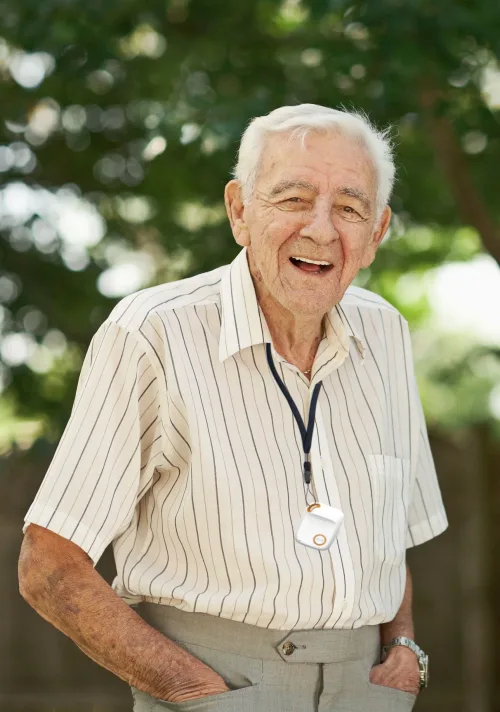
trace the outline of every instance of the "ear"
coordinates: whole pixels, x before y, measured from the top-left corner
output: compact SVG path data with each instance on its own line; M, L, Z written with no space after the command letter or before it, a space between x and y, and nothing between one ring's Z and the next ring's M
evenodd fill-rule
M370 266L374 260L377 251L386 233L390 223L392 212L389 206L386 206L372 235L371 240L365 251L361 266L361 268L366 268Z
M243 203L241 186L238 180L231 180L226 185L224 194L225 206L235 241L242 246L250 246L250 235L244 219L244 214L245 208Z

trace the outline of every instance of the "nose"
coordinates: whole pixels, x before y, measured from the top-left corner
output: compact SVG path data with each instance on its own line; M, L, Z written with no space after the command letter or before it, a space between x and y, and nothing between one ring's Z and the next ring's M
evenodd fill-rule
M308 237L312 239L318 244L323 245L327 245L338 238L338 232L333 221L331 209L327 206L317 205L314 210L310 215L307 224L303 226L299 234L304 237Z

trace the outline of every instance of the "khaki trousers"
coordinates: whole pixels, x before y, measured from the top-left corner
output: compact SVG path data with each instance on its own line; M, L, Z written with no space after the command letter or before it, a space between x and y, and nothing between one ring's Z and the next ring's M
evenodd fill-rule
M289 712L405 712L412 709L416 700L414 695L394 689L374 685L369 682L370 668L380 660L379 626L369 626L354 630L298 630L290 632L265 629L200 613L183 612L173 607L147 603L141 603L136 610L149 624L180 645L213 669L224 679L231 691L193 701L173 703L156 699L132 687L135 712Z

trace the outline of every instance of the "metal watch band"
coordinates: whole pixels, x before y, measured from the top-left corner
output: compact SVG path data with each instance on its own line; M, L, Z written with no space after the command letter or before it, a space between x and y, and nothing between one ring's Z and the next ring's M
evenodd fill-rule
M393 647L400 645L410 648L415 654L419 657L425 654L417 644L412 639L405 637L397 637L392 640L389 644L383 647L383 651L387 652L386 651Z

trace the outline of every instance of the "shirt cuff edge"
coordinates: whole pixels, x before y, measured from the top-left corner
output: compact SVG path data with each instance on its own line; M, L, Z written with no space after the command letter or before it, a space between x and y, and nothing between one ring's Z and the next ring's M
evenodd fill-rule
M438 514L430 518L408 527L407 539L406 544L406 548L409 549L422 544L442 534L448 527L447 517L442 514Z

